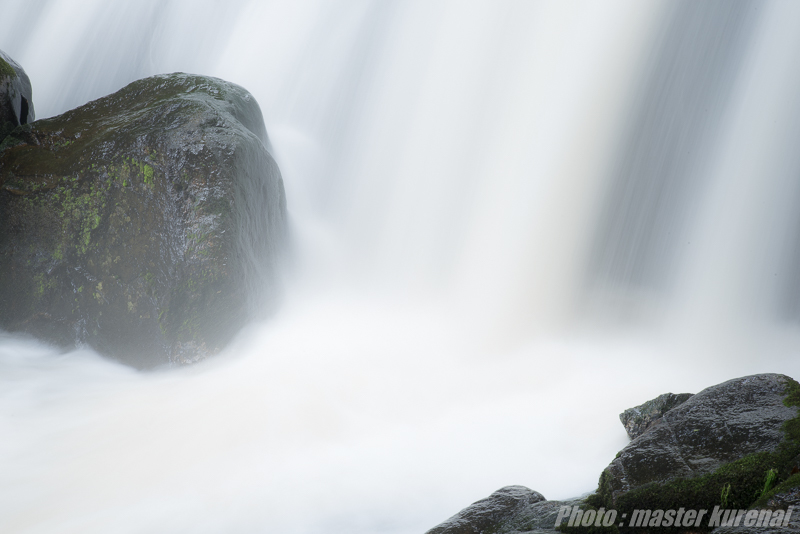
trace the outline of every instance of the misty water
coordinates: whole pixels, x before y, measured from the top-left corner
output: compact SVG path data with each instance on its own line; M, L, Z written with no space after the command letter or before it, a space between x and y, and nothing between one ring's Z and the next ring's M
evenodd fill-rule
M800 98L800 3L735 1L369 2L0 0L0 47L23 66L31 78L37 118L51 117L151 74L180 71L216 76L240 84L258 99L286 187L292 238L280 307L269 320L248 326L222 355L190 367L141 372L114 363L86 349L66 353L18 335L0 333L0 531L7 533L420 533L502 486L521 483L555 500L593 491L600 473L628 441L617 414L663 392L691 392L742 375L773 371L800 378Z

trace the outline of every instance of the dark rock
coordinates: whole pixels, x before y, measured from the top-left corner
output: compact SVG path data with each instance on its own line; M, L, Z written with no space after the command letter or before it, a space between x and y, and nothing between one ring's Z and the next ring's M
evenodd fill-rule
M631 439L638 437L666 412L688 400L693 395L689 393L677 394L667 393L661 395L654 399L646 402L641 405L625 410L619 417L628 434Z
M30 80L22 67L0 49L0 142L17 126L33 121L35 117Z
M540 494L522 486L510 486L501 489L486 498L475 503L433 529L429 530L427 534L516 534L520 533L533 534L554 533L557 519L562 506L576 507L585 504L584 498L565 501L548 501ZM568 518L562 520L563 526L567 524Z
M268 142L260 108L245 89L218 79L182 74L156 76L135 82L117 92L57 117L19 126L0 145L0 328L29 333L61 346L86 343L102 353L139 367L196 360L219 350L269 300L274 288L274 270L285 229L285 196L279 170L265 147Z
M428 531L427 534L484 534L495 533L509 521L532 505L546 500L542 495L523 486L507 486L493 493L488 497L474 503L446 521ZM555 525L555 517L551 524Z
M712 472L726 464L756 453L775 451L784 440L783 424L798 415L798 408L783 404L791 378L775 374L763 374L736 379L706 389L666 413L645 432L631 442L608 467L601 478L601 490L615 503L620 496L636 488L653 483L662 483L676 479L689 479Z
M793 475L800 474L800 454L788 462L782 474L782 478L787 478Z
M584 498L565 501L541 501L523 506L497 530L497 534L513 534L524 533L529 534L552 533L556 532L556 521L562 506L568 506L572 507L581 506L585 503ZM567 526L568 517L561 520L561 526Z
M794 487L773 496L767 501L765 508L776 510L781 509L785 510L790 506L794 506L798 511L798 519L800 519L800 487Z
M567 501L554 501L501 498L502 490L474 504L432 530L427 534L543 534L557 531L576 532L639 532L643 510L707 510L700 531L708 531L713 508L745 513L750 509L769 510L774 521L782 520L785 512L795 507L798 511L785 527L728 526L715 528L714 534L754 532L765 534L800 533L800 384L785 375L765 374L735 379L707 389L667 411L645 431L631 442L602 474L597 492L584 498ZM615 511L611 527L568 525L576 506L582 510ZM560 528L554 527L562 506L571 506L562 514ZM529 490L520 487L519 495ZM671 527L664 527L665 531L676 531Z

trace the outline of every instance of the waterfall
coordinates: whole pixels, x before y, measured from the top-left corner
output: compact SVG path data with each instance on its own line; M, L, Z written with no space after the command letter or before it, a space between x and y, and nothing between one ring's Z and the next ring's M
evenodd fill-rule
M37 118L51 117L151 74L179 71L216 76L244 86L258 99L285 183L292 238L284 301L275 316L247 327L222 356L192 367L141 374L85 350L63 353L30 339L0 332L0 531L12 533L67 532L152 532L421 533L470 503L507 484L524 484L554 500L593 491L601 471L628 440L616 414L664 392L692 392L733 377L774 371L800 378L798 323L800 316L800 154L794 146L800 129L800 35L796 30L800 4L787 1L473 1L303 1L125 0L1 0L0 48L24 67L31 79Z

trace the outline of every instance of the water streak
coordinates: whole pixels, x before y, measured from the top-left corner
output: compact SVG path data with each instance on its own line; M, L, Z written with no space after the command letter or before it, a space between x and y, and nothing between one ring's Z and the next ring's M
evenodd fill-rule
M24 66L31 78L38 117L52 116L156 72L187 71L222 77L248 88L261 105L274 152L285 178L293 239L284 302L275 317L247 328L223 356L191 368L144 374L118 366L86 350L64 354L31 340L3 333L0 342L0 531L14 533L77 532L142 532L409 533L422 531L503 485L524 484L555 499L592 491L600 472L627 439L616 414L664 391L691 391L750 372L782 372L800 378L798 351L798 156L793 144L800 130L798 4L790 2L504 1L303 2L183 0L155 1L0 0L0 13L16 22L0 34L0 47Z

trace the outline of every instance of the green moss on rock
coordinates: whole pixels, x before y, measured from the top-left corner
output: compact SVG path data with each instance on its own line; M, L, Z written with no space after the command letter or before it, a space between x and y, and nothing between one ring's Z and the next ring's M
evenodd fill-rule
M16 72L12 66L0 56L0 78L5 77L16 77Z
M16 128L0 149L0 328L26 331L63 346L86 342L101 352L141 367L196 360L219 350L253 313L253 302L269 300L251 288L268 287L284 231L285 203L279 171L265 147L266 134L257 104L244 89L213 78L176 74L139 80L116 93L61 115Z
M764 505L771 497L800 485L800 474L791 474L788 468L800 453L800 413L783 424L784 438L774 451L754 453L723 465L713 472L694 478L680 478L661 483L655 481L624 493L613 500L609 469L604 470L600 477L597 491L586 499L587 506L596 509L602 507L616 509L619 515L626 514L630 518L636 509L664 510L682 508L711 510L716 506L732 509L744 509ZM796 380L786 377L783 403L788 407L800 407L800 385ZM561 532L616 532L617 527L606 529L561 526ZM683 529L660 528L659 531L676 532ZM617 530L624 532L636 530L625 526ZM773 479L767 487L767 478Z

